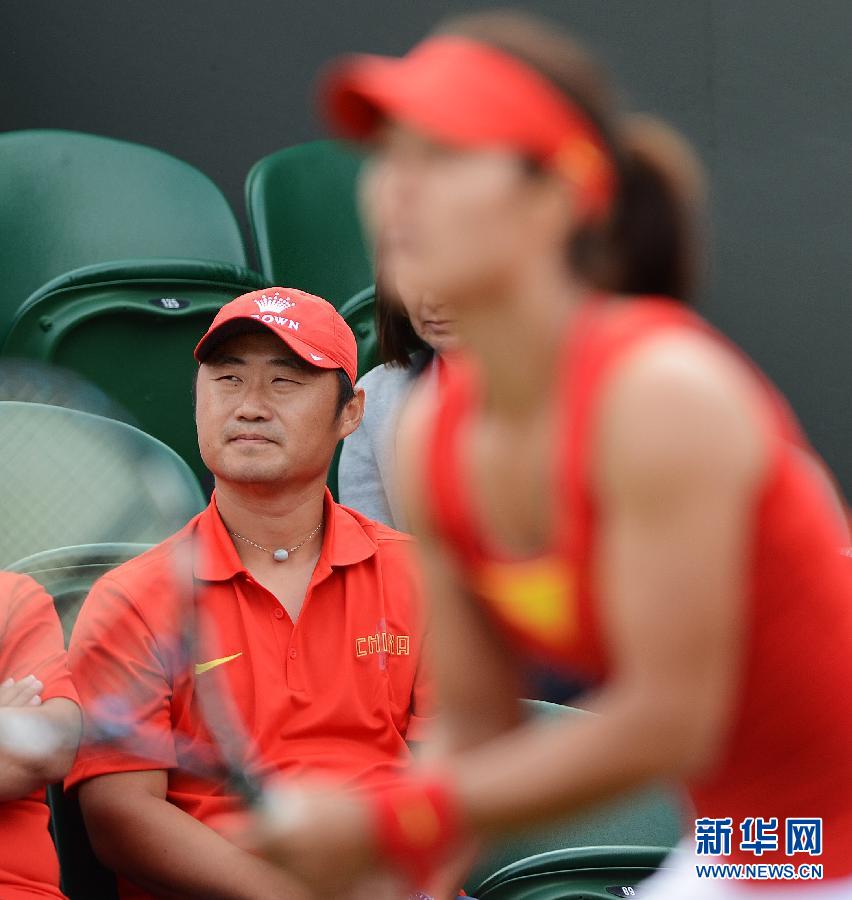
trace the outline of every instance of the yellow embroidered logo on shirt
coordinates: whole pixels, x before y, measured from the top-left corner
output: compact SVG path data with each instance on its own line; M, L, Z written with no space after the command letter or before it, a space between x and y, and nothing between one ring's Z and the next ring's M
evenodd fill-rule
M577 626L576 590L573 572L563 560L552 556L535 560L505 563L490 563L483 568L478 579L478 587L482 595L509 624L548 644L560 643L574 636Z
M360 657L377 654L385 654L399 656L406 656L410 654L410 635L398 635L385 631L379 631L374 634L367 636L355 638L355 656Z
M243 652L238 652L238 653L228 656L211 660L203 663L196 663L194 669L197 676L210 670L233 660L241 656Z

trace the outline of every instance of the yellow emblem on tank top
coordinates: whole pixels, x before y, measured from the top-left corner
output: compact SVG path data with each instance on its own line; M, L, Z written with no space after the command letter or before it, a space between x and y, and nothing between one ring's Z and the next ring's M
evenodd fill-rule
M481 594L508 623L541 641L551 644L558 644L574 636L577 626L576 591L575 580L572 570L563 559L549 556L532 560L488 563L480 569L477 586Z

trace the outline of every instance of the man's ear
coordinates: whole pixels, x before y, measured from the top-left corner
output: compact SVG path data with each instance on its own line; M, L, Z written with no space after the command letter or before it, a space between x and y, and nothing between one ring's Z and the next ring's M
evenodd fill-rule
M354 387L354 395L346 404L341 412L338 423L339 439L343 439L347 437L358 428L363 418L366 400L363 388Z

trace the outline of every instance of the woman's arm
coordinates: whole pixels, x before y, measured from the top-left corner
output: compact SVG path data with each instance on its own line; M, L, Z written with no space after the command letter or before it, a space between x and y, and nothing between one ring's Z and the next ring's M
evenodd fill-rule
M427 649L427 661L435 681L438 714L435 742L427 752L429 756L456 753L485 742L517 726L520 720L519 677L512 655L481 610L465 592L457 566L450 552L435 535L429 511L428 491L425 484L423 455L433 411L433 391L427 386L418 386L401 416L397 446L400 496L404 513L417 539L417 553L422 568L430 621L429 633L432 638Z

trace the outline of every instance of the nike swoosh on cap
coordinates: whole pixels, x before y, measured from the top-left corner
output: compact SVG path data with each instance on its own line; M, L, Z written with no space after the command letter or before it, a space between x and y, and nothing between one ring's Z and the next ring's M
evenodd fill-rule
M210 670L233 660L241 656L243 652L238 652L238 653L220 658L215 659L202 663L196 663L194 669L196 675L202 674Z

